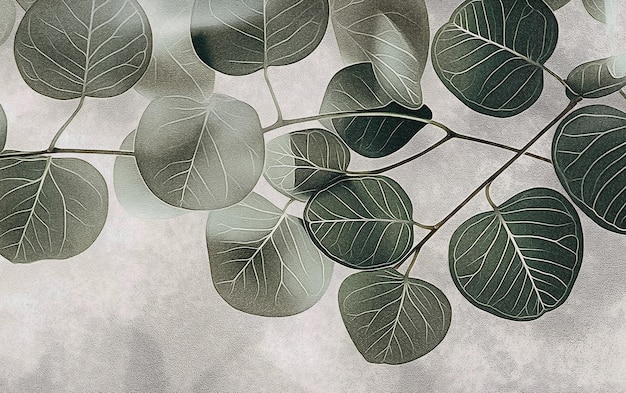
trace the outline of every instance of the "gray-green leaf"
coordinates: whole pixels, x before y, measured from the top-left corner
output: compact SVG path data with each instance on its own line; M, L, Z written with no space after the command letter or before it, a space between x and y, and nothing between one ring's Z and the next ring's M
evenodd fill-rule
M0 0L0 45L2 45L9 36L12 31L16 18L16 8L15 4L13 0Z
M14 50L18 68L23 78L32 89L51 98L66 100L86 96L93 97L111 97L121 94L133 86L142 76L148 65L152 49L152 36L147 17L136 0L41 0L33 4L26 13L17 30Z
M302 220L283 212L258 194L253 193L237 205L209 214L206 233L212 279L216 289L222 298L234 308L250 314L275 317L294 315L311 307L322 297L328 286L332 274L333 264L312 243L303 226Z
M191 33L194 47L199 56L207 65L220 72L231 75L246 75L270 66L279 66L294 63L306 57L318 46L326 31L329 11L328 0L196 0L193 11L191 25Z
M552 10L556 10L562 7L571 1L569 0L544 0Z
M146 185L139 171L134 157L130 156L118 156L115 160L113 175L114 187L117 198L126 211L137 217L144 218L171 218L185 213L187 211L172 206L162 201L154 195ZM136 132L132 131L123 141L120 147L123 150L130 151L134 151L134 141Z
M0 255L15 263L28 263L45 259L64 259L72 257L84 251L93 243L100 233L106 220L108 208L108 193L106 183L98 171L85 161L72 158L54 158L38 156L33 158L0 158Z
M340 70L331 80L327 88L320 111L321 114L347 112L379 112L379 116L342 117L323 122L327 127L334 129L352 150L366 157L375 158L386 156L395 152L407 144L418 131L425 127L426 123L397 116L410 116L428 120L432 119L432 113L426 105L417 110L412 110L395 103L389 95L382 89L375 76L371 63L359 63ZM383 116L386 112L391 116Z
M25 10L27 10L34 4L36 0L17 0L17 1L21 7Z
M587 11L592 17L600 22L605 23L607 22L607 17L605 0L582 0L584 6Z
M577 110L565 118L560 124L554 137L552 148L552 160L558 177L568 194L581 209L600 226L614 232L626 234L626 113L604 105L592 105Z
M341 54L347 64L367 61L372 63L374 72L382 87L393 100L407 108L418 109L423 101L420 82L427 60L430 35L426 5L424 0L389 0L385 1L365 0L332 0L332 22Z
M534 188L517 194L493 211L479 214L464 222L453 234L449 250L449 264L453 281L462 294L477 307L499 317L520 321L535 319L561 305L566 299L571 291L581 266L583 251L583 238L581 225L575 209L566 198L554 190L542 188Z
M626 76L620 77L616 77L615 72L615 62L618 60L614 57L610 57L581 64L569 73L566 81L568 86L578 95L584 98L599 98L616 92L626 86ZM569 98L574 98L573 94L568 89L566 92Z
M1 105L0 106L0 152L2 152L3 151L6 144L7 136L7 119L4 111Z
M273 139L267 145L266 159L264 176L271 185L280 192L292 198L305 201L317 191L330 183L345 174L350 161L350 152L347 146L335 135L323 129L309 129L289 133Z
M242 200L250 193L262 174L265 151L263 135L259 119L255 110L247 104L223 95L215 94L202 102L182 97L166 97L155 100L147 108L140 121L135 140L136 161L141 174L150 190L163 201L174 206L195 210L212 210L230 206Z
M372 363L401 364L409 362L423 356L433 350L445 337L451 322L451 307L444 293L429 283L413 278L406 279L394 269L386 269L381 271L361 272L349 276L342 284L339 290L339 307L346 328L357 348L367 361Z
M467 0L455 10L448 23L444 24L435 35L432 50L432 60L435 71L446 87L466 105L477 112L498 117L507 117L516 115L529 108L539 97L543 88L543 64L549 59L555 48L558 36L558 27L556 19L549 7L541 0Z
M413 242L412 204L409 198L399 184L385 176L364 176L341 179L316 193L309 201L305 208L304 217L307 229L315 242L328 256L340 263L355 269L370 269L386 267L401 261L409 252Z

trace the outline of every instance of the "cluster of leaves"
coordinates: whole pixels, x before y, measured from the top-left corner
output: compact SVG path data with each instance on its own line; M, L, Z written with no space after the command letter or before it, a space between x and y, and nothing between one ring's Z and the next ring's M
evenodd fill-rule
M591 105L571 112L579 101L619 92L626 84L620 57L609 57L578 65L564 81L545 66L558 42L558 24L553 12L568 0L467 0L461 4L431 40L425 1L287 0L211 0L145 1L144 8L135 0L20 0L26 12L14 35L15 62L25 82L35 91L57 100L79 100L76 110L61 127L46 150L34 152L4 150L8 121L0 109L0 254L15 264L74 257L92 244L107 221L108 186L96 169L83 160L56 156L73 150L55 147L59 137L87 99L113 97L133 88L151 100L135 130L123 142L119 151L80 151L86 153L117 154L114 176L118 200L130 210L142 216L170 217L192 210L209 211L206 236L212 279L217 291L233 308L259 316L288 316L307 310L322 297L331 279L334 262L363 271L347 277L339 291L339 309L352 340L367 362L401 364L425 355L442 341L451 323L451 306L445 295L433 285L409 275L420 250L438 229L484 188L493 210L471 217L456 230L450 242L449 264L453 282L470 302L489 313L512 320L533 320L562 304L568 296L583 262L583 235L577 212L567 197L552 189L538 188L523 191L497 207L488 196L490 183L530 148L546 132L558 122L551 160L568 197L602 228L626 234L626 113L605 105ZM430 226L414 222L412 202L400 184L383 174L389 167L367 172L349 171L351 153L373 158L391 155L411 141L418 131L430 124L443 129L447 136L422 152L391 167L406 164L453 138L464 138L513 150L517 153L440 222ZM542 93L545 72L561 81L571 102L556 119L519 150L455 133L432 119L432 111L424 103L420 82L430 52L434 69L445 86L468 107L489 117L513 117L531 107ZM331 22L345 65L329 82L318 116L284 120L267 74L268 67L292 64L310 55L320 43ZM263 72L277 108L277 122L263 128L255 110L244 102L213 92L214 71L234 76ZM17 10L13 0L0 0L0 44L10 35ZM281 209L254 191L261 176L291 201ZM265 143L264 132L315 119L324 127L287 132ZM593 17L606 22L608 8L603 1L582 0ZM288 213L290 203L306 203L302 218ZM404 274L397 269L412 253L414 258ZM430 231L416 243L414 226Z

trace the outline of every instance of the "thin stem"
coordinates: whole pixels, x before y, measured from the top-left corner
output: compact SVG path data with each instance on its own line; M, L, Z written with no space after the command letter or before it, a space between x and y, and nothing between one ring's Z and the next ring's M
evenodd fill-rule
M490 188L492 183L490 181L485 187L485 195L488 202L491 207L495 210L497 209L497 206L493 201L490 195Z
M85 149L68 148L54 148L50 149L37 151L23 152L12 152L4 153L0 154L0 158L18 158L29 157L47 154L61 154L65 153L84 154L114 155L117 156L134 156L134 152L130 151L116 150Z
M407 280L409 277L409 275L416 262L420 251L419 249L415 249L413 252L414 255L404 275L404 279Z
M77 115L81 109L84 103L85 97L86 96L82 95L78 104L78 105L74 111L66 121L57 132L53 138L46 152L50 152L54 149L57 142L65 130L74 119Z
M510 146L495 142L481 139L466 135L460 134L453 132L454 137L460 139L474 142L490 146L496 147L514 152L518 152L520 150ZM543 161L547 163L551 163L551 160L545 157L529 152L523 153L527 156Z
M280 106L278 102L277 97L274 90L269 77L268 71L268 67L266 66L265 65L263 69L265 81L269 90L277 112L277 122L270 126L271 127L277 127L281 124L283 123L283 118Z
M619 90L620 95L624 98L626 99L626 94L623 90Z
M566 81L549 68L542 64L536 63L539 64L541 68L552 76L560 83L569 91L575 96L579 95L578 94L572 90L570 86L566 83Z

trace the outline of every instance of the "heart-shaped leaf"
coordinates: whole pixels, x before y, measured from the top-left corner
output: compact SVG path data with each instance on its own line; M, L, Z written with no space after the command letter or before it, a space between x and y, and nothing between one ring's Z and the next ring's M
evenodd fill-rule
M477 307L499 317L521 321L535 319L561 305L566 299L571 291L580 269L583 253L583 238L581 225L575 209L565 197L553 190L542 188L534 188L517 194L493 211L479 214L464 222L453 234L449 250L449 264L453 281L462 294Z
M347 64L367 61L372 63L374 72L382 87L394 101L408 108L418 109L423 103L420 81L427 61L430 35L426 5L424 0L388 0L384 1L368 0L332 0L332 22L341 54Z
M300 219L283 212L258 194L252 193L245 200L234 206L210 213L207 225L207 241L212 279L218 292L227 303L237 309L250 314L275 317L297 314L313 306L324 294L331 278L333 265L313 244L307 234Z
M330 183L345 174L350 161L350 151L337 136L323 129L310 129L288 133L273 139L267 145L266 159L264 176L271 185L280 192L292 198L305 201L317 191Z
M399 184L385 176L365 176L341 179L316 193L309 201L305 208L304 219L309 233L318 246L330 257L340 263L355 269L370 269L386 267L401 261L409 252L413 242L413 226L411 201Z
M583 63L570 72L567 78L567 85L578 95L584 98L599 98L616 92L626 86L626 76L619 77L614 71L617 59L614 57ZM569 98L574 98L573 94L568 89L566 92Z
M544 0L552 10L556 10L562 7L571 1L569 0Z
M595 19L602 23L606 23L607 19L607 5L605 0L582 0L584 6L588 13Z
M144 218L169 218L181 215L188 211L170 205L162 201L154 195L146 185L138 169L135 158L131 156L118 156L115 160L113 175L115 193L119 202L127 212L137 217ZM136 132L132 131L123 141L120 148L126 151L134 151L134 141Z
M230 206L242 200L252 191L263 171L265 146L259 118L255 110L245 103L223 95L215 94L202 103L185 97L166 97L155 100L147 107L140 121L135 139L136 160L141 174L150 190L163 201L174 206L194 210L212 210Z
M27 11L17 30L14 49L17 66L24 80L35 91L52 98L65 100L81 97L110 97L118 95L131 88L142 76L148 65L152 49L152 36L147 17L136 0L42 0L34 3Z
M191 34L195 50L202 61L217 71L230 75L246 75L271 66L287 65L301 60L310 54L319 44L325 33L328 23L329 9L327 0L196 0L193 11L191 25Z
M6 115L1 105L0 106L0 151L1 153L4 149L6 143L7 137L7 120Z
M480 113L498 117L507 117L516 115L529 108L539 97L543 88L543 64L549 59L555 48L558 36L558 25L553 13L543 0L467 0L455 10L449 21L441 27L435 36L432 49L432 58L434 69L445 86L467 106Z
M427 120L432 119L432 113L426 105L417 110L410 110L392 101L391 97L380 86L375 76L371 63L359 63L343 69L333 76L327 88L320 111L321 114L347 112L379 112L380 116L342 117L323 122L334 129L352 150L364 156L372 158L382 157L395 152L407 144L419 130L427 125L423 122L397 117L397 115L411 116ZM382 116L387 112L391 116Z
M600 226L616 233L626 233L626 113L604 105L592 105L574 111L561 122L555 134L552 149L552 160L558 177L568 194L581 209Z
M372 363L401 364L409 362L423 356L433 350L445 337L451 322L451 307L445 295L436 287L426 282L413 278L406 278L392 268L379 271L361 272L349 276L342 284L339 290L339 307L346 328L357 348L367 361Z
M28 263L45 259L64 259L72 257L84 251L93 243L100 233L106 220L108 208L108 193L106 183L98 171L85 161L72 158L54 158L40 156L31 158L0 158L0 255L15 263Z
M15 4L13 0L0 0L0 45L2 45L9 36L12 31L16 18L16 8Z

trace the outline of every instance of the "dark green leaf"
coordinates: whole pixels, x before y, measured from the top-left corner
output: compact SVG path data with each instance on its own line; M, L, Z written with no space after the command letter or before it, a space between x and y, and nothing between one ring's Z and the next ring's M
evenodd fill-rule
M17 0L17 1L24 10L27 10L34 4L36 0Z
M605 0L582 0L584 6L588 13L595 19L603 23L607 23L607 4L605 4ZM609 5L611 3L609 0Z
M331 278L333 265L312 243L303 226L302 220L283 212L258 194L252 193L245 200L234 206L210 213L207 225L207 242L212 279L218 292L227 303L237 309L250 314L275 317L297 314L313 306L324 294Z
M124 207L126 211L140 218L171 218L182 214L187 211L174 207L162 201L155 196L146 185L139 171L134 157L130 156L118 156L115 160L113 175L115 193L120 204ZM121 145L121 150L134 151L134 141L136 132L132 131L124 140Z
M272 186L280 192L290 197L305 201L317 191L330 183L337 178L345 174L350 161L350 151L337 136L323 129L309 129L289 133L273 139L267 145L266 159L264 176Z
M556 10L562 7L571 1L569 0L544 0L552 10Z
M0 44L1 46L10 35L14 26L16 18L16 8L15 4L13 0L0 0Z
M626 234L626 113L604 105L592 105L577 110L565 118L560 124L555 134L552 149L552 159L558 177L568 194L581 209L600 226L614 232Z
M258 116L254 109L245 103L223 95L215 94L202 103L185 97L166 97L155 100L148 106L141 119L135 140L136 161L141 174L150 190L163 201L174 206L196 210L212 210L230 206L242 200L250 193L262 174L265 154L264 140Z
M192 14L191 31L194 47L199 56L207 65L220 72L231 75L246 75L270 66L279 66L294 63L306 57L318 46L326 31L329 11L328 0L196 0Z
M106 183L98 171L86 162L72 158L54 158L38 156L33 158L0 158L0 255L15 263L27 263L45 259L64 259L72 257L84 251L93 243L100 233L106 220L108 208L108 193Z
M350 276L343 282L339 290L339 307L346 328L357 348L367 361L372 363L401 364L409 362L423 356L433 350L445 337L451 322L451 307L445 295L436 287L426 282L413 278L406 279L394 269L386 269L381 271L360 272Z
M365 0L333 0L332 22L341 54L347 64L367 61L372 63L374 72L382 87L393 100L407 108L418 109L423 103L420 81L427 61L430 35L426 5L424 0L389 0L385 1Z
M400 185L393 180L383 176L365 176L341 179L315 194L309 201L304 212L304 218L309 233L318 246L331 258L349 267L357 269L370 269L386 267L401 261L408 254L413 242L412 203Z
M454 233L450 242L449 255L450 270L455 285L468 300L477 307L499 317L521 321L535 319L561 305L566 299L571 291L581 266L583 251L583 238L581 225L575 209L565 197L553 190L542 188L535 188L517 194L492 212L481 213L464 222Z
M152 49L152 38L148 19L136 0L41 0L33 4L28 10L18 28L15 41L15 56L18 68L26 83L37 92L56 99L70 99L87 96L92 97L109 97L119 95L133 86L142 76L148 65Z
M448 23L442 26L436 34L433 42L432 55L434 69L446 87L470 108L483 114L499 117L507 117L516 115L529 108L539 97L543 88L543 64L549 59L555 48L558 36L558 27L556 19L548 6L541 0L468 0L455 10Z
M619 77L616 71L616 62L618 59L612 57L584 63L575 68L567 77L567 84L576 94L584 98L599 98L613 93L618 91L626 85L626 76ZM568 89L567 93L569 98L575 98Z
M0 151L1 153L4 149L6 143L7 135L7 119L4 111L1 105L0 106Z
M410 116L430 120L433 114L425 104L419 110L410 110L394 102L378 83L373 71L371 63L360 63L341 69L331 80L327 89L321 106L320 113L354 112L376 112ZM390 116L340 117L323 123L336 130L352 150L367 157L374 158L386 156L404 147L418 131L427 125L423 122Z

